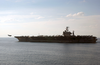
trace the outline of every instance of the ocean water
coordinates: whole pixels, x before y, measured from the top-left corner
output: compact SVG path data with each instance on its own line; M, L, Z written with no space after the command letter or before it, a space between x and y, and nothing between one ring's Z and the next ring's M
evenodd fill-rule
M15 38L0 38L0 65L100 65L100 37L98 40L96 44L88 44L84 43L86 44L80 43L81 44L76 43L74 44L66 43L68 44L62 43L47 43L25 42L17 42L19 41Z

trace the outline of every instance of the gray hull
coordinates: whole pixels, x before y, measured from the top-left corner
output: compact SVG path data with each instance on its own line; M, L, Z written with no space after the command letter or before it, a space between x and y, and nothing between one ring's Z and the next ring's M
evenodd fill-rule
M39 36L35 37L23 36L15 36L15 38L16 38L21 42L51 42L64 43L96 43L97 40L96 37L90 36L71 36L67 37L61 36L51 37L53 36L49 37L51 36L47 37L43 36L45 37L37 37Z

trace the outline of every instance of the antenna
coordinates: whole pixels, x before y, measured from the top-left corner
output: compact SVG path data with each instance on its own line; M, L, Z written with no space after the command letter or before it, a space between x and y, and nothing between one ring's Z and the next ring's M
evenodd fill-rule
M73 36L75 36L74 33L74 29L73 32Z
M69 27L67 25L66 29L67 33L69 30L68 29Z

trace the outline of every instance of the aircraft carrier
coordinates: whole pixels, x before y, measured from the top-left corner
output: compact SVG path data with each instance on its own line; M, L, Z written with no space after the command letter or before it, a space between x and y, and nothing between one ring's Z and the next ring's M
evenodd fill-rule
M47 36L42 35L36 36L15 36L15 38L16 38L21 42L47 42L60 43L96 43L97 39L95 36L89 35L76 35L78 36L74 35L74 31L72 32L71 33L68 29L68 27L65 28L67 29L63 31L63 35Z

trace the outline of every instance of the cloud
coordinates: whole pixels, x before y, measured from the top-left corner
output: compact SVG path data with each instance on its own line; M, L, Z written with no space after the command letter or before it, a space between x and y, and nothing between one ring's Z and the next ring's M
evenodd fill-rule
M75 30L75 34L77 35L77 34L81 35L80 34L84 35L83 34L90 35L94 34L92 35L99 35L100 36L99 32L100 32L99 30L97 30L99 26L100 15L94 15L92 16L83 16L82 18L76 19L68 19L64 20L66 19L62 20L64 19L54 20L45 21L37 22L31 22L21 23L23 24L23 28L26 28L27 30L27 28L31 30L32 29L36 30L35 31L31 33L34 34L32 33L36 34L38 32L42 32L39 34L56 34L55 32L59 32L60 33L56 33L58 34L62 34L62 32L66 26L69 26L70 27L70 31ZM30 31L29 33L31 34ZM98 32L95 32L96 31Z
M65 17L72 17L72 14L69 14Z
M4 11L0 11L0 14L13 14L15 12Z
M33 15L35 13L32 12L29 14Z
M6 22L11 21L9 22L14 21L19 21L29 19L27 20L34 19L38 19L45 18L43 16L39 15L7 15L5 16L0 16L0 22Z
M69 14L65 17L74 17L79 16L83 16L85 14L83 12L79 12L74 14Z
M41 20L37 22L32 22L16 23L5 23L7 22L0 23L0 28L1 32L0 36L4 35L9 33L13 35L29 35L29 36L41 34L39 35L62 35L62 33L65 29L66 26L69 26L69 29L72 33L73 29L75 31L75 35L90 35L99 36L100 38L100 30L97 29L100 27L99 23L100 25L100 15L92 15L90 16L84 16L80 18L76 18L72 19L74 18L70 19L68 18L64 18L53 20L52 19L46 20ZM17 16L13 16L15 17L10 20L14 21L16 19L13 19ZM27 16L23 17L21 18L24 18L26 21L25 17ZM21 17L20 15L19 19ZM18 19L18 16L17 17Z
M30 13L31 15L36 14L36 12L32 12Z
M83 12L80 12L73 14L73 16L83 16L85 14Z

